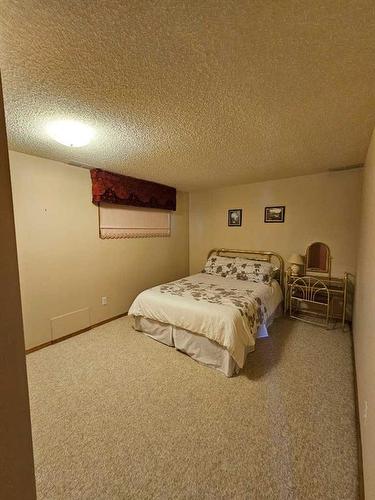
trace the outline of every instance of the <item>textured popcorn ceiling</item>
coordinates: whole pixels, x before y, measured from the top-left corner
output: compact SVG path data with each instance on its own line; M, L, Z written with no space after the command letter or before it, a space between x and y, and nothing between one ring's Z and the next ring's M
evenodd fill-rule
M375 118L375 2L362 0L271 1L214 0L116 0L1 0L0 25L0 65L2 71L10 149L68 162L74 161L168 184L187 190L306 174L363 162ZM64 117L78 119L95 127L97 136L92 143L79 149L71 149L56 143L45 134L45 125L49 120Z

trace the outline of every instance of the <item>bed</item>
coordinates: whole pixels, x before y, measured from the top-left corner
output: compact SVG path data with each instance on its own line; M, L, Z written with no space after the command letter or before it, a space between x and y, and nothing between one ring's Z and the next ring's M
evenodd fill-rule
M212 249L209 254L206 264L202 272L169 283L163 284L141 292L130 307L129 314L134 316L134 328L154 339L185 353L197 361L222 372L228 377L235 375L243 368L248 354L255 350L256 337L268 336L267 330L274 318L281 314L283 298L282 290L283 268L283 259L274 252L222 249Z

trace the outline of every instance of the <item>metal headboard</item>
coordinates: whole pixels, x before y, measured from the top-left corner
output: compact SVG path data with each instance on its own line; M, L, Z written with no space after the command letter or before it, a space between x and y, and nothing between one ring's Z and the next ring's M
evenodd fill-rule
M234 256L238 255L244 256L244 258L266 262L269 262L275 264L279 270L274 278L278 281L283 289L284 271L284 262L282 257L278 254L274 252L270 251L238 250L239 249L213 248L208 255L208 259L212 254L219 256L223 255L230 256Z

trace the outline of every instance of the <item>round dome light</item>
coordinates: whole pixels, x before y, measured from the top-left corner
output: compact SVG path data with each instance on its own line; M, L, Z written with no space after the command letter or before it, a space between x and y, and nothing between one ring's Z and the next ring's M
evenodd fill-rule
M92 128L78 121L72 120L59 120L48 123L47 127L47 132L54 140L64 145L71 147L81 147L86 145L90 142L94 135L94 132Z

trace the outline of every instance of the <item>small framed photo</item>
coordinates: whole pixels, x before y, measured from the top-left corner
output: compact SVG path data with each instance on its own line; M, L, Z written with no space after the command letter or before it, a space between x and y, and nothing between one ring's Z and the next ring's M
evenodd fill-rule
M228 210L228 226L240 227L242 224L242 209L232 209Z
M285 206L272 206L270 207L265 207L264 220L265 223L284 223L285 217Z

